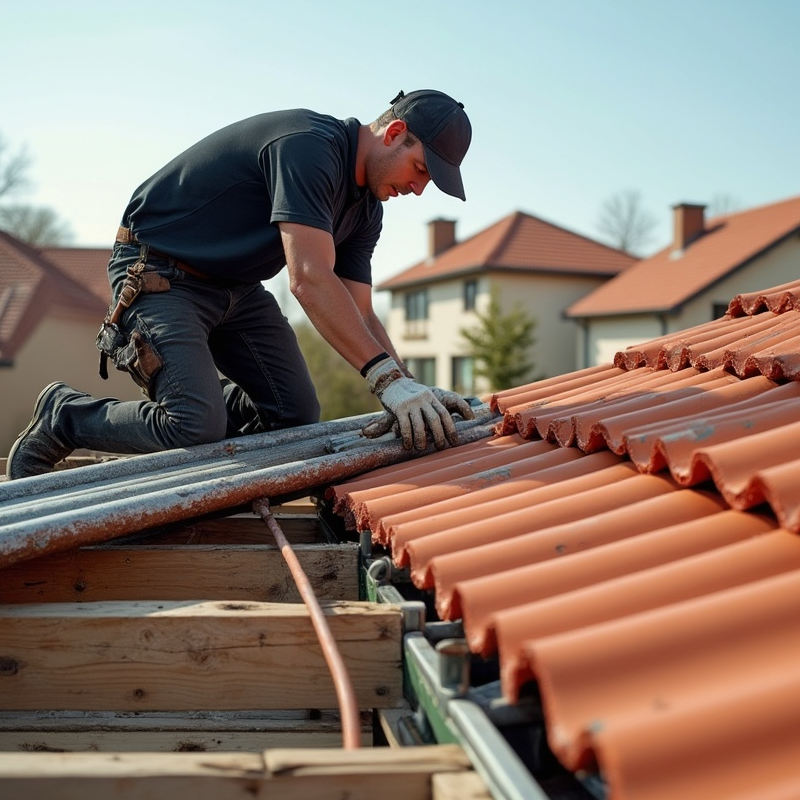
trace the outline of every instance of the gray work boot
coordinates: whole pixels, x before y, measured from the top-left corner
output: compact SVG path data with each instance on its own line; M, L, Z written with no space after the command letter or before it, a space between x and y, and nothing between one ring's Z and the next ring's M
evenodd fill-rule
M8 479L16 479L51 472L57 463L68 456L73 449L60 442L53 429L53 414L55 401L67 393L80 394L62 382L57 382L49 385L40 393L35 404L32 418L26 429L19 435L11 449L7 460L6 471Z

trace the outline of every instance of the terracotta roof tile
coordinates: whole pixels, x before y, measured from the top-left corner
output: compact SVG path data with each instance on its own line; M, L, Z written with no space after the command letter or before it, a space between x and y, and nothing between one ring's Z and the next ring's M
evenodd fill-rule
M107 266L112 253L111 248L92 248L50 247L41 249L40 254L68 275L79 284L87 289L106 305L110 303L111 293L107 271Z
M496 651L495 616L498 612L548 598L568 594L587 587L612 585L615 579L729 545L776 529L776 522L765 516L728 510L713 512L672 526L662 520L656 529L575 554L566 559L554 559L522 566L500 573L459 582L454 586L452 607L463 614L465 631L473 650L487 657ZM615 525L613 516L598 523Z
M549 746L567 769L598 770L612 798L795 796L800 786L799 677L800 640L794 608L800 600L800 438L798 360L800 356L800 281L733 299L724 318L626 350L609 364L495 394L490 403L503 417L493 438L464 447L463 471L441 454L383 470L366 495L352 500L352 489L373 476L336 487L340 514L360 503L358 517L420 589L433 590L436 611L442 619L461 619L470 649L481 657L498 656L502 692L512 704L535 680L544 706ZM404 491L382 498L381 487L401 484ZM480 484L482 451L492 480Z
M573 769L590 766L603 755L596 747L595 736L600 730L660 717L665 710L694 707L699 713L717 700L721 705L737 696L757 695L772 683L785 683L788 677L797 677L796 663L800 655L800 630L796 623L796 607L800 599L800 572L793 570L719 591L527 643L526 654L544 692L551 733L551 744L562 762ZM745 727L749 712L739 717L716 716L717 726ZM668 748L675 747L666 736L661 741ZM628 796L621 787L615 787L617 796ZM619 763L622 753L609 760ZM717 783L726 781L726 776L717 776ZM659 776L651 775L652 782L659 783ZM745 749L740 757L751 759ZM730 796L712 792L708 796Z
M706 224L704 235L687 246L680 255L674 254L672 245L637 263L574 304L566 311L569 317L586 317L647 312L665 312L675 310L704 289L728 275L731 271L772 247L800 229L800 196L783 201L710 219ZM747 302L758 302L756 297L748 298ZM779 296L772 302L780 302Z
M65 306L85 312L101 314L107 302L101 300L88 285L82 282L79 275L62 269L38 251L0 230L0 359L11 360L30 333L54 304ZM105 251L107 260L109 251ZM51 254L57 250L50 249Z
M460 242L433 258L424 260L377 286L381 291L433 280L445 279L464 272L494 269L608 276L616 275L637 261L632 256L528 214L516 212L464 241Z

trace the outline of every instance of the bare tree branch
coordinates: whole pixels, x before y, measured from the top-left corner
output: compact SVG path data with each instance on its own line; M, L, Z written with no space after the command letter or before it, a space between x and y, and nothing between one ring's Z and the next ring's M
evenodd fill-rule
M73 235L68 224L60 220L56 212L50 208L19 205L0 206L0 227L17 238L35 247L56 246L62 246L68 244L72 241Z
M597 225L598 229L608 236L613 246L632 254L640 254L643 248L652 241L652 234L659 221L651 214L643 209L640 192L633 190L627 190L612 196L603 203Z
M738 210L742 208L742 204L738 197L730 193L725 192L714 194L708 208L708 216L713 217L730 213Z
M7 153L8 145L4 139L0 136L0 197L7 195L25 188L30 184L26 174L32 162L24 148L13 154Z

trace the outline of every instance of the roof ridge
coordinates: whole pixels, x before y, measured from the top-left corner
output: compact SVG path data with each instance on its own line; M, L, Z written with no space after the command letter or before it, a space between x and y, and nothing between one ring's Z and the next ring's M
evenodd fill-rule
M573 229L546 219L528 212L517 212L557 230L564 232L581 239L592 245L596 245L608 250L616 254L622 254L633 258L638 261L640 259L632 254L619 248L616 248L601 241L592 238L586 234L583 234Z

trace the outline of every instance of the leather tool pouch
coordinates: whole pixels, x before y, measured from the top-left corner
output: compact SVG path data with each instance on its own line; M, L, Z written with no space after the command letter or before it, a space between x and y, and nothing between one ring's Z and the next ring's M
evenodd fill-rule
M136 329L129 333L121 329L117 323L125 310L131 306L140 293L153 293L169 291L170 285L167 279L155 272L144 272L145 260L140 260L129 269L116 305L105 318L96 338L96 345L100 352L99 375L104 379L108 378L107 361L111 360L117 370L128 372L149 398L153 399L150 389L152 381L163 365L163 361L150 342Z

